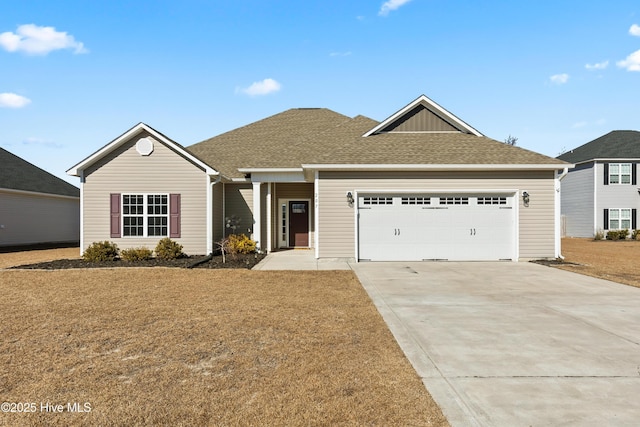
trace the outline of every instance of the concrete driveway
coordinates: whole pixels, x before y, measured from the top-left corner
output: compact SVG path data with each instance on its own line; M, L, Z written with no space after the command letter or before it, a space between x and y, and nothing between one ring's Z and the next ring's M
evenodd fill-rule
M425 262L421 263L355 263L351 265L392 331L400 345L449 421L454 426L638 426L640 420L640 289L525 262L484 263Z

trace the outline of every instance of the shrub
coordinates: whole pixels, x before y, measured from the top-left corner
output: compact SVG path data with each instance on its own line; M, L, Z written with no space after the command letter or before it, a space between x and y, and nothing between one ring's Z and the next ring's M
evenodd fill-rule
M125 261L132 262L148 260L152 258L152 251L145 247L135 248L125 249L120 252L120 257Z
M93 262L104 261L113 261L117 259L118 255L118 249L116 244L112 242L106 241L100 242L94 242L84 251L83 256L83 260Z
M607 232L607 240L615 240L613 241L619 240L623 240L627 238L629 232L628 229L623 229L621 230L612 230Z
M605 236L604 233L604 232L602 229L598 229L595 234L594 236L594 240L603 240Z
M632 239L635 240L640 240L640 229L637 229L632 231Z
M183 246L174 241L169 238L162 238L158 243L155 249L156 256L159 258L168 260L181 258L187 255L182 252Z
M256 242L244 234L232 234L228 236L228 252L231 254L248 254L256 252Z

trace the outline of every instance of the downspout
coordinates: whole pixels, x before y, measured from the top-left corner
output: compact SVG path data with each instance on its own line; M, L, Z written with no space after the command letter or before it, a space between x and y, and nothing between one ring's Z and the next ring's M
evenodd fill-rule
M568 167L564 167L563 171L557 178L558 188L556 189L556 197L558 197L558 203L560 206L556 206L557 210L557 215L558 221L557 219L558 227L557 235L558 247L558 256L561 260L565 259L561 252L561 233L560 229L561 225L561 191L560 181L568 174ZM559 192L560 196L557 195Z
M207 251L210 257L213 255L213 192L213 187L221 181L222 175L219 173L214 181L210 182L210 188L209 186L208 196L209 202L207 208L207 228L210 228L207 238ZM209 180L211 177L209 174Z

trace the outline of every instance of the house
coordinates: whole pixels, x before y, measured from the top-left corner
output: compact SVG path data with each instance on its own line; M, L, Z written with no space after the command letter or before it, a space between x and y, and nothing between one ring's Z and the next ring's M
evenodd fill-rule
M359 260L512 260L558 257L560 250L560 219L559 178L572 164L490 139L423 95L381 122L363 116L349 117L324 108L293 108L185 148L142 122L68 170L69 174L80 177L82 193L81 248L100 240L111 239L121 247L152 246L164 235L180 242L188 254L206 254L215 249L215 243L231 232L249 234L263 251L291 248L312 248L317 258L353 258Z
M0 148L0 247L5 247L77 243L80 239L80 192L78 188L43 170L4 149Z
M562 181L562 197L561 212L565 219L565 235L573 237L593 237L597 231L637 228L637 210L640 205L640 189L637 184L638 163L640 159L640 132L629 130L619 130L610 132L583 145L560 155L558 159L576 164Z

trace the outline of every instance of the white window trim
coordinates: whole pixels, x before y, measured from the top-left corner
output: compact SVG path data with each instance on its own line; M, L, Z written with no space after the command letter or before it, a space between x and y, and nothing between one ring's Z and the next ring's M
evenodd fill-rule
M169 193L122 193L120 198L121 208L121 222L122 238L126 239L145 238L163 238L171 236L170 224L171 226L170 209L171 198ZM138 215L128 215L124 214L124 202L125 196L139 196L143 196L143 235L125 235L125 225L124 223L125 217L140 216ZM167 220L167 235L160 235L148 236L148 220L149 216L157 217L160 216L166 216ZM165 215L148 214L148 196L166 196L167 202L167 214Z
M609 176L608 177L608 183L611 185L631 185L632 181L633 171L632 172L633 164L631 163L609 163L608 172ZM629 165L629 173L622 174L622 165ZM612 174L612 166L618 165L618 174ZM629 183L622 183L622 177L627 175L629 176ZM612 176L617 176L618 182L612 182L611 179Z
M631 229L633 222L632 218L633 212L632 208L608 208L608 230L616 230ZM618 217L617 219L619 226L618 228L611 227L612 215L611 216L612 211L618 211ZM622 211L629 211L629 218L622 218ZM629 220L629 227L622 227L622 220Z

